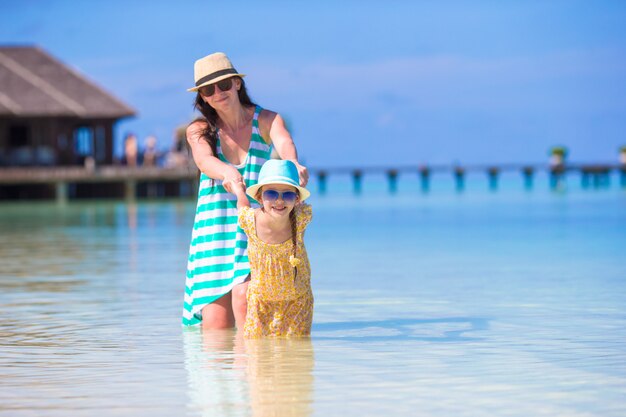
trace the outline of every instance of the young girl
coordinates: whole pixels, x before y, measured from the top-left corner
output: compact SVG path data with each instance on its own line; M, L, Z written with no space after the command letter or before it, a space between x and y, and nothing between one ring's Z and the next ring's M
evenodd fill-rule
M251 280L247 290L247 313L244 329L244 337L251 338L263 336L305 336L310 335L313 311L313 297L310 282L310 266L303 240L304 232L312 217L311 206L301 203L310 196L309 191L299 185L298 171L294 163L287 160L269 160L261 168L257 184L250 187L244 192L242 184L236 188L239 212L238 223L248 236L248 254L251 272ZM250 208L246 193L260 203L261 207L257 209Z

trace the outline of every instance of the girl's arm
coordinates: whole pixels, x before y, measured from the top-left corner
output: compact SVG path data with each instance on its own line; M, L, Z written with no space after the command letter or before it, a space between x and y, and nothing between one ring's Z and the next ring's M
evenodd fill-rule
M239 211L244 207L250 207L250 204L247 196L245 192L243 184L239 183L233 183L233 193L236 195L237 199L237 208Z
M188 126L186 132L187 140L191 148L194 161L201 172L214 179L223 180L223 186L229 192L233 192L232 188L232 184L237 183L243 183L243 178L236 168L225 163L215 156L209 144L202 137L202 130L206 127L206 123L202 121L195 121Z
M269 137L280 157L285 160L291 160L296 166L299 173L300 185L304 187L308 182L309 176L307 168L302 165L298 162L298 157L296 148L292 138L285 125L284 119L279 114L270 111L264 110L261 115L261 132L264 137Z

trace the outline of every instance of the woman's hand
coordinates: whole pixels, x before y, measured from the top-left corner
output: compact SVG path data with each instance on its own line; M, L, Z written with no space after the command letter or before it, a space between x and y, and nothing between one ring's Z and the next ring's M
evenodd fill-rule
M296 161L292 161L296 166L297 167L299 176L300 184L302 187L306 187L307 184L309 179L309 175L308 170L307 168Z
M245 184L244 180L242 176L237 169L231 167L223 176L222 184L225 189L230 193L235 193L235 186L241 186L245 188Z

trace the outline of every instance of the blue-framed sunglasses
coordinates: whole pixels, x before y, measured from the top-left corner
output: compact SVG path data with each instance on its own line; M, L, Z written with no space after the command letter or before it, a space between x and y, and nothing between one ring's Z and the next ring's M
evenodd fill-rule
M273 202L281 198L284 202L291 203L295 202L298 196L298 193L293 191L285 191L281 192L272 189L268 189L263 191L262 196L263 200Z

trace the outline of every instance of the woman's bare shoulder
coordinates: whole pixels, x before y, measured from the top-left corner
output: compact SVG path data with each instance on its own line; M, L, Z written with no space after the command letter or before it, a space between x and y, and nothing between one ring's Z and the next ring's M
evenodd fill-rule
M187 135L193 135L201 133L202 130L206 129L208 124L206 120L204 119L200 119L200 118L193 121L187 126L186 131Z
M259 129L262 136L266 143L270 144L271 142L270 133L272 125L277 117L281 117L276 112L266 109L262 109L259 115L258 122L259 120Z
M271 110L266 109L262 109L259 115L259 126L262 128L267 128L268 132L271 125L278 115L279 114Z
M259 120L261 121L265 121L272 120L279 114L276 112L268 109L262 108L261 111L259 115Z
M285 120L279 113L269 110L264 109L261 113L259 117L259 127L263 138L270 138L270 132L274 133L280 136L284 134L289 135L289 128ZM273 140L274 138L269 139Z

